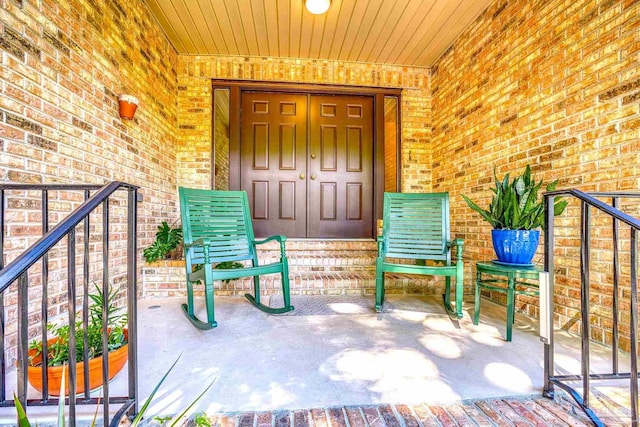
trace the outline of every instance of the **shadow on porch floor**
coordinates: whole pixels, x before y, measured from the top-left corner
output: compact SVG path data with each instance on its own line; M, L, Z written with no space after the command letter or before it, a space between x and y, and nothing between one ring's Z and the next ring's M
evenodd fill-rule
M543 385L543 346L537 336L537 322L517 314L512 343L504 341L505 309L483 299L480 325L474 326L471 320L472 302L465 302L465 317L460 320L450 319L437 298L390 296L384 314L373 312L373 297L292 297L296 312L283 316L268 316L239 298L216 298L217 329L205 332L194 329L180 312L181 299L144 300L139 303L140 394L145 397L170 363L182 352L183 357L151 409L153 413L176 413L201 391L211 378L218 377L217 382L200 403L199 409L209 413L280 411L311 408L362 407L377 405L382 419L384 404L417 405L447 405L469 399L482 399L499 403L502 397L535 397L524 402L538 401ZM579 373L579 342L562 333L556 333L556 364L562 371ZM595 347L591 365L595 370L608 359L607 349ZM586 420L579 410L570 409L564 400L565 411L577 412L577 420Z
M297 312L273 317L256 309L242 298L216 297L216 317L219 327L209 331L196 330L183 315L180 306L182 299L147 299L139 301L139 392L143 401L173 361L182 353L181 359L155 398L148 414L176 414L192 401L214 377L217 381L200 402L196 410L215 415L220 427L317 426L339 426L412 427L434 425L559 425L590 425L586 417L563 392L553 401L541 397L543 382L543 346L537 335L537 322L517 314L512 343L504 341L505 308L483 299L480 325L474 326L469 315L474 303L465 301L463 320L450 319L438 299L431 297L389 296L385 312L378 314L373 311L373 297L291 297ZM597 413L605 416L607 425L627 425L629 420L628 400L616 390L599 400ZM579 341L556 331L556 364L562 372L579 373ZM594 345L591 366L594 371L607 360L608 350ZM111 382L112 393L125 393L127 376L119 375Z

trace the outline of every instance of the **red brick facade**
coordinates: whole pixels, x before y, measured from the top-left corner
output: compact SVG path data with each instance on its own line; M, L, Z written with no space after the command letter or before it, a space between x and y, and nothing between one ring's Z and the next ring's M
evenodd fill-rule
M432 69L301 59L179 56L142 2L78 0L0 0L0 179L9 182L54 183L100 183L117 179L141 186L144 199L139 208L141 248L151 243L158 222L177 218L176 195L177 185L209 188L211 168L211 78L402 88L402 134L401 171L403 191L449 191L452 196L452 231L466 239L467 277L471 278L473 260L492 258L488 225L463 204L460 193L488 203L494 165L500 175L521 170L528 163L546 182L558 178L562 187L576 187L583 190L636 190L640 185L640 86L639 59L640 3L634 0L514 1L496 0L435 63ZM561 225L561 233L557 297L560 324L571 328L578 308L576 235L575 228L577 205L573 203ZM27 246L26 234L40 232L31 221L38 211L37 200L26 209L18 201L7 228L6 260L11 259ZM129 93L141 99L134 121L122 121L117 114L117 94ZM611 277L610 261L596 243L595 279ZM608 342L608 326L596 318L594 336ZM606 293L596 289L593 297L604 312L611 305ZM535 304L519 307L535 315ZM640 217L637 209L630 205L629 212ZM58 209L66 211L75 201Z
M636 1L499 1L493 3L434 64L432 71L432 162L433 191L449 191L452 196L452 228L466 239L468 260L487 259L494 257L489 234L490 226L464 204L461 193L488 206L494 166L499 176L521 172L528 163L538 177L548 182L559 178L559 188L575 188L585 191L636 191L640 186L640 20L640 4ZM565 215L557 220L556 241L556 308L559 325L574 330L578 328L579 308L579 204L573 200ZM594 215L593 226L597 231L592 243L591 301L593 305L593 338L610 342L610 321L596 318L598 314L611 314L611 222ZM624 290L621 322L628 325L628 292ZM638 202L623 204L624 210L639 218ZM537 314L537 300L530 300L535 305L519 305L531 314Z

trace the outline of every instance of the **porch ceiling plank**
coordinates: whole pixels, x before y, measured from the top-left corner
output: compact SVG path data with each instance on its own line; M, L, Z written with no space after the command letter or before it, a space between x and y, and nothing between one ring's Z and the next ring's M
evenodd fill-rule
M486 7L483 0L473 0L472 2L466 1L462 1L463 5L459 8L461 13L457 14L451 15L447 21L436 35L432 43L432 48L424 50L418 58L418 62L433 63L452 43L455 38L469 22L472 22ZM434 52L441 52L437 54Z
M185 4L185 0L173 0L173 8L172 8L178 19L173 22L180 22L181 25L175 27L179 35L184 34L182 38L187 40L191 45L191 51L196 52L201 51L206 49L206 45L202 39L201 30L194 19L194 13L198 13L196 8L190 7Z
M164 0L146 0L147 5L152 12L168 38L171 41L178 52L190 53L194 53L185 43L183 37L180 36L174 26L177 17L171 13L175 11L168 2Z
M490 4L492 0L332 0L327 14L313 15L304 8L304 0L143 0L147 5L179 54L253 56L347 61L429 67L470 23Z
M344 2L343 0L335 0L326 15L325 31L321 42L319 58L329 58L333 42L336 35L336 29L341 15Z
M369 5L369 0L355 0L351 3L355 3L353 8L345 34L341 42L339 51L337 54L337 58L341 60L347 60L353 47L356 36L362 23L362 18L367 10Z
M237 5L239 12L241 21L243 22L244 34L246 39L248 54L254 56L260 56L258 29L259 27L264 31L264 38L266 38L266 31L264 25L264 18L262 17L261 21L256 21L256 11L261 4L261 2L255 2L256 6L254 9L252 0L237 0ZM264 10L260 7L261 12L264 13Z
M234 54L241 55L236 38L241 35L236 33L232 26L223 0L216 0L214 3L209 0L203 0L210 2L210 6L212 10L221 35L229 51L229 54Z
M300 40L303 22L303 2L291 2L289 22L289 51L292 58L300 58Z
M210 38L215 41L215 45L211 46L207 49L207 54L212 54L216 53L223 54L229 54L233 51L229 46L227 39L221 29L219 22L218 15L214 9L212 3L208 0L198 0L199 9L204 17L206 17L206 26L210 32Z
M247 0L250 4L252 10L253 24L257 40L258 56L268 56L269 54L268 36L267 25L267 19L263 1Z
M201 40L203 47L201 48L209 52L216 51L220 51L218 44L220 43L221 39L216 40L213 36L212 28L210 24L211 20L210 16L205 11L206 9L203 10L203 6L206 7L208 2L198 1L198 7L191 7L190 9L192 20L195 24L194 27Z
M242 18L238 6L237 0L225 0L217 2L224 6L232 32L234 33L234 38L236 42L239 54L242 55L249 55L249 49L247 43L247 38L245 30L245 25L252 25L251 21L245 22ZM247 13L247 19L250 19L251 14Z
M304 58L311 58L310 52L311 48L311 40L315 23L315 15L312 14L305 10L304 9L302 16L302 24L298 42L299 44L299 57Z
M350 61L358 61L359 56L364 45L366 43L374 23L382 6L383 0L370 0L358 28L358 30L354 37L349 53L346 59Z
M358 60L364 62L375 62L378 56L380 46L390 39L395 36L394 31L399 19L406 10L410 0L397 0L394 2L384 1L381 8L371 28L369 35L364 43L358 56Z
M278 24L279 56L284 57L290 57L290 32L291 0L277 0L278 12Z
M430 17L428 19L431 24L421 32L421 37L415 40L410 49L406 49L399 59L401 61L405 61L405 63L417 63L418 58L432 43L437 33L445 24L446 20L450 13L459 13L459 8L462 7L465 0L456 0L453 12L449 9L454 2L450 0L437 0Z
M309 57L315 59L320 59L320 48L322 43L322 39L325 35L326 23L327 17L327 13L322 15L313 15L313 24L311 36L311 42L309 50Z
M264 6L266 22L268 49L268 56L280 57L279 42L278 19L277 9L278 11L277 2L272 0L264 0Z
M399 19L397 27L393 32L394 36L388 39L379 51L379 55L375 62L379 62L396 63L401 53L405 50L413 46L420 33L423 29L425 25L429 25L427 18L431 16L433 8L438 2L435 0L412 0L408 7L408 13L406 13Z
M351 22L354 18L353 14L355 9L356 1L341 1L339 13L336 20L333 33L331 37L331 42L328 50L322 52L326 52L326 58L336 58L339 56L343 43L344 38Z

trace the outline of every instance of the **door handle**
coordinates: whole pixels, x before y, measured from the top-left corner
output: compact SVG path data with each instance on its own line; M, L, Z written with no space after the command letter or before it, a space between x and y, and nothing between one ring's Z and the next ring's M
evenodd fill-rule
M315 180L316 179L316 175L314 174L312 174L310 178L311 180Z
M315 159L316 157L316 155L314 154L312 154L310 155L311 159Z
M301 179L305 179L306 175L303 173L301 173L299 177Z

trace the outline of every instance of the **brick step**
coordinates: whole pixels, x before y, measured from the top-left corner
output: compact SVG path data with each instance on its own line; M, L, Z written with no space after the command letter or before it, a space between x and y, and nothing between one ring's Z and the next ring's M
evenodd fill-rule
M334 272L354 273L375 271L375 265L377 253L377 243L372 240L353 240L349 241L333 240L308 240L288 240L286 244L287 256L291 273ZM261 246L258 252L260 264L276 262L280 259L279 245L270 245L266 248Z
M287 240L287 255L289 262L291 295L372 295L375 291L375 265L377 253L377 243L372 240L352 240L348 241L330 240L303 240ZM143 269L144 297L180 296L185 295L184 261L165 261L160 263L148 265ZM444 279L426 276L396 275L386 274L386 292L392 294L415 294L432 295L442 291ZM216 282L216 292L221 295L242 295L253 290L252 278L244 278L224 283ZM279 246L276 241L260 246L258 253L260 265L277 261L280 256ZM281 283L279 274L261 277L261 291L264 295L281 293ZM202 287L195 287L200 291Z
M373 271L349 272L291 272L289 276L290 282L290 291L292 295L373 295L375 291L375 270ZM441 291L444 279L431 276L420 276L388 273L385 277L385 288L387 294L409 294L434 295ZM221 295L236 295L253 290L253 284L251 276L224 283L216 282L216 292ZM281 294L281 277L275 274L260 277L261 293L264 295Z
M372 239L350 240L327 240L299 239L288 239L285 244L287 253L298 251L307 251L317 253L328 251L350 251L354 250L377 251L377 242ZM279 250L279 244L276 242L270 242L259 246L260 251L271 250Z
M304 252L289 252L287 255L290 271L291 273L302 272L348 272L371 271L375 271L376 256L376 252L355 251L350 253L343 253L311 254ZM259 253L259 259L260 263L268 263L277 262L280 258L280 252Z

